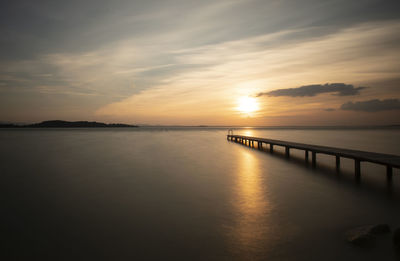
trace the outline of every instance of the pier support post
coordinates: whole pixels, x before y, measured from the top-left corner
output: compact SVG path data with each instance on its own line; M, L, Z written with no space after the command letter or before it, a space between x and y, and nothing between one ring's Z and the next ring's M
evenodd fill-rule
M361 167L360 160L356 159L355 160L355 176L357 180L359 180L361 175Z
M336 171L339 171L340 169L340 156L336 156Z
M308 150L305 150L305 159L306 163L308 163L309 157L309 155Z
M273 153L273 146L275 145L271 144L270 145L270 153Z
M285 154L288 159L290 156L290 149L287 145L285 148Z
M316 152L312 151L312 167L315 168L316 166Z
M392 181L393 171L391 166L387 165L387 174L386 172L387 176L387 181L390 182Z

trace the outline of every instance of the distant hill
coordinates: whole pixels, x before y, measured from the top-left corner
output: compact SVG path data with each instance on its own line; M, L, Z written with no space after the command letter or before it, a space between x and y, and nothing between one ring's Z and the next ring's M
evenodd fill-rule
M0 123L0 128L15 128L20 126L14 124L8 123Z
M52 120L50 121L44 121L40 123L30 124L26 125L4 124L0 124L0 128L99 128L120 127L139 127L135 125L121 124L120 123L114 124L108 124L99 122L77 121L73 122L58 120Z

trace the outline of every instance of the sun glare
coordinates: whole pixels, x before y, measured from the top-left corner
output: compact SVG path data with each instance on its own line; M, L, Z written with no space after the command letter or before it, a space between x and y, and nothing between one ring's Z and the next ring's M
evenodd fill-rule
M239 107L238 105L237 110L243 113L251 113L257 111L259 107L258 108L258 103L256 99L255 98L247 97L243 97L238 100Z

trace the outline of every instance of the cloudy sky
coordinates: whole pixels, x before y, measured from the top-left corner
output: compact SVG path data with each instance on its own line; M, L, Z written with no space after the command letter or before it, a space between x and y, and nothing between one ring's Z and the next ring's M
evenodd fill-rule
M14 1L1 1L0 19L0 122L34 122L53 119L76 120L89 120L143 124L218 125L346 125L400 124L400 1L396 0L345 0L263 0L201 1L195 0L97 1Z

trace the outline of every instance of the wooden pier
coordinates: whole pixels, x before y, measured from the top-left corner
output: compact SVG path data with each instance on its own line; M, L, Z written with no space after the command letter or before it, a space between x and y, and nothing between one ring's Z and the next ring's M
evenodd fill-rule
M370 152L354 150L339 148L306 144L277 140L254 137L238 135L234 135L228 132L227 138L228 140L255 148L254 144L257 143L257 148L264 151L264 144L269 146L269 150L272 154L274 150L274 146L280 146L285 148L285 155L289 158L291 149L305 150L305 159L308 163L309 151L311 154L312 167L316 168L317 154L324 154L331 155L336 157L336 169L340 170L340 158L347 158L354 160L355 175L356 179L360 179L361 175L361 162L370 162L386 166L387 180L391 182L393 174L393 168L400 168L400 156L394 155Z

